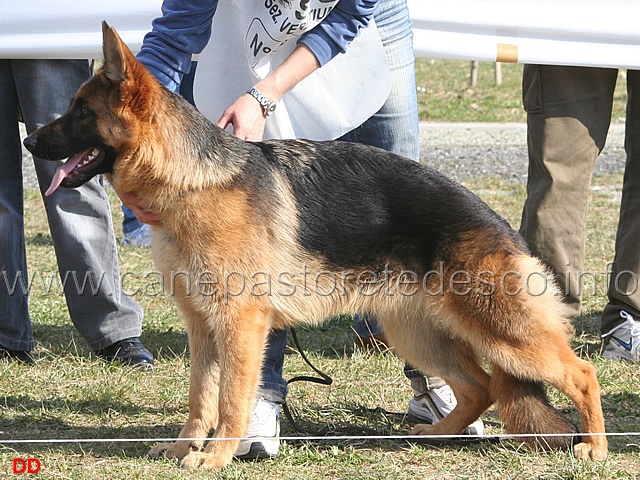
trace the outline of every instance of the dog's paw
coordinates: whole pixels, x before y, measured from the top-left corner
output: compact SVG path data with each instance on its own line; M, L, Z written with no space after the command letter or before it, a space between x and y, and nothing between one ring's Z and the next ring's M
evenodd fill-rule
M181 464L181 468L198 468L210 470L224 467L230 463L232 459L225 460L211 453L199 452L192 452L182 459Z
M424 424L417 424L409 431L409 435L432 435L436 434L435 426L434 425Z
M172 443L160 443L151 449L148 454L152 458L165 457L171 459L181 460L190 453L194 451L200 450L190 442L186 441L179 441Z
M154 459L157 459L166 455L166 451L171 447L172 443L159 443L149 450L148 455L150 457Z
M607 451L606 444L603 446L595 445L591 443L582 442L584 443L579 443L574 446L573 451L574 455L576 459L585 460L591 459L596 460L602 460L606 459L607 455Z

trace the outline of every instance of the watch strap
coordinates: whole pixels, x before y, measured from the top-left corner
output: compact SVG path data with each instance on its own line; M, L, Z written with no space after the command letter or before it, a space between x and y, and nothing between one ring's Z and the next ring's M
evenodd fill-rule
M258 90L252 87L247 93L251 95L252 97L258 101L262 108L263 114L265 118L269 116L275 111L276 103L270 100Z

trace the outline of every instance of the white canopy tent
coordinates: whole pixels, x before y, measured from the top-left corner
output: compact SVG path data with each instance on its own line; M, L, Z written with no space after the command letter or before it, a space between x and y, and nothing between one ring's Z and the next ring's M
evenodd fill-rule
M607 67L640 68L640 32L636 19L640 17L640 2L635 0L408 0L414 28L414 46L417 57L570 65Z
M637 27L637 20L640 16L640 2L635 0L484 0L408 0L414 27L414 46L417 57L614 67L640 68L640 31ZM101 54L101 20L105 20L117 28L124 41L134 50L138 49L146 32L151 29L151 20L160 15L161 0L109 0L105 2L93 0L30 0L28 6L14 0L0 0L0 58L99 58Z
M37 0L28 0L28 5L12 0L0 0L0 58L102 58L102 39L101 22L105 20L117 29L119 34L132 50L137 51L140 47L144 36L151 28L151 21L161 15L161 0Z

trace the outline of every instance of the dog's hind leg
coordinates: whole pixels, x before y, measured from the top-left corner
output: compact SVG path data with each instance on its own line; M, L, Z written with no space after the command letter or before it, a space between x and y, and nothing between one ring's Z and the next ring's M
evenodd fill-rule
M579 358L572 349L569 342L570 327L565 319L565 311L551 280L545 278L546 270L532 257L518 257L513 263L513 271L520 272L521 278L527 279L527 288L510 295L494 295L489 311L494 315L479 316L476 324L466 324L465 334L484 340L481 353L493 364L505 372L495 369L491 390L508 431L515 433L553 433L561 436L536 442L543 445L545 441L551 445L563 448L570 446L569 438L574 432L573 427L548 403L541 383L549 383L569 397L580 413L583 441L574 447L574 455L578 458L604 459L607 454L607 442L598 384L595 369L591 364ZM540 292L537 296L529 292Z
M545 441L550 447L567 448L575 429L547 401L542 383L549 383L569 397L579 411L584 435L583 442L574 447L575 457L600 459L606 457L607 443L595 369L587 362L579 359L571 348L569 341L571 329L566 317L566 311L552 277L538 260L524 254L514 254L508 250L484 255L481 262L467 261L466 266L476 276L483 272L490 272L501 280L499 284L479 282L464 295L445 295L445 310L450 314L452 335L473 346L477 353L502 370L495 369L490 390L508 432L524 434L555 434L553 439L540 441L528 436L527 441L544 447ZM466 245L466 251L473 251L473 245Z
M200 451L204 444L204 438L208 437L209 433L216 425L218 417L218 393L219 369L215 342L206 320L203 316L194 313L190 315L184 314L185 322L188 334L190 355L189 414L189 418L179 434L179 438L192 439L197 440L179 440L173 443L161 443L155 446L148 454L153 457L163 455L169 458L181 460L190 453Z
M564 339L560 338L542 356L538 355L535 375L528 372L529 381L515 377L522 372L521 364L526 366L527 358L533 358L531 349L524 345L503 356L508 362L501 361L500 369L494 365L491 391L495 396L500 415L505 423L505 428L511 433L525 433L572 434L574 430L567 420L548 403L541 381L549 383L569 397L576 407L581 417L581 429L583 433L605 433L605 428L600 399L600 392L594 368L589 363L578 358ZM574 446L574 455L580 459L605 459L607 454L607 441L605 435L582 435L582 442ZM570 443L566 437L551 437L536 440L527 436L524 440L528 443L555 448L567 448ZM545 332L538 332L538 339L546 337ZM510 373L501 371L506 368Z
M599 384L597 380L595 368L589 363L579 358L568 344L560 344L552 365L547 371L551 373L547 381L567 396L575 405L580 415L581 421L581 431L586 434L591 433L604 434L605 430L604 419L601 405ZM604 459L607 455L607 440L605 435L582 435L582 442L574 446L574 454L577 459Z
M418 370L442 377L451 386L458 405L444 418L433 425L416 424L410 433L414 435L460 435L494 403L489 393L490 377L480 366L476 355L469 344L458 339L438 326L449 322L447 318L438 316L439 307L421 312L420 305L416 308L407 308L405 303L399 308L377 312L387 338L397 354Z
M211 469L226 466L231 462L240 440L246 435L254 405L259 380L264 348L271 325L270 310L256 306L247 306L230 313L221 315L217 321L215 336L220 367L220 379L218 405L218 419L215 434L202 452L192 452L182 459L181 466L189 468L199 467Z
M560 361L564 367L564 373L552 384L568 396L576 406L580 414L582 431L586 433L605 433L604 419L601 405L599 383L598 385L595 369L591 364L578 358L572 350L567 346L566 350L561 352ZM574 454L577 459L604 459L607 455L607 440L605 435L592 436L583 434L582 442L574 446Z
M476 420L492 405L493 401L489 392L490 377L471 356L465 355L465 357L459 360L459 373L451 375L454 371L451 363L447 369L449 373L443 375L444 380L450 385L457 401L456 407L440 421L432 425L416 424L409 434L416 435L461 435L467 427Z

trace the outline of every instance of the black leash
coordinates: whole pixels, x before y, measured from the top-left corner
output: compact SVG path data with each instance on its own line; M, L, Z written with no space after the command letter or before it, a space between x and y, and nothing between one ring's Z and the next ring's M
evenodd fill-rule
M285 399L282 405L282 410L285 416L292 426L298 433L315 436L324 436L338 432L344 433L350 435L378 435L381 433L373 428L349 426L334 429L325 428L317 432L312 432L300 426L293 416ZM328 375L320 370L312 364L305 354L303 349L300 344L295 328L290 327L290 333L294 344L302 358L309 367L320 376L320 378L303 375L294 377L287 381L288 385L294 382L301 381L307 381L323 385L329 386L333 383L333 379Z
M321 377L321 378L306 376L297 376L287 381L287 385L297 381L307 381L320 384L329 386L333 383L333 379L329 376L314 366L307 357L304 352L299 342L295 328L290 327L290 331L291 337L302 358L309 367Z
M302 358L309 367L321 377L321 378L307 376L297 376L292 378L287 381L287 385L297 381L307 381L323 385L330 386L333 382L332 378L314 366L306 356L299 342L295 328L290 327L290 334L295 346L298 350ZM289 408L286 399L282 405L282 409L285 416L290 423L297 432L305 434L313 434L300 426L295 420ZM326 435L326 433L321 433L318 435Z

